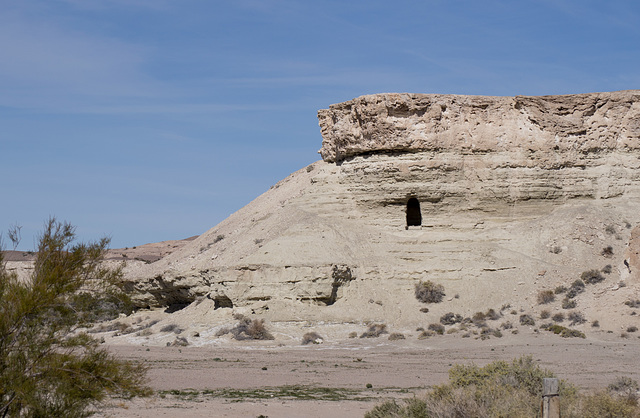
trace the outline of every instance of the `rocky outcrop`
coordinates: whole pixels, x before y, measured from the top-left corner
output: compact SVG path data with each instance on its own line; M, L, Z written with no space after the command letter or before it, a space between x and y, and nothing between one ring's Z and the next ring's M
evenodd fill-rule
M442 309L468 315L507 304L524 309L535 307L538 290L572 282L586 269L599 269L610 264L610 281L625 280L624 252L633 227L640 222L637 204L640 194L640 91L569 96L504 98L430 95L387 94L362 97L318 112L323 135L323 159L293 174L218 225L176 251L151 264L131 263L126 271L128 284L139 306L178 306L211 298L215 310L243 308L272 320L372 321L424 325L424 320L437 321ZM418 280L430 280L445 285L447 307L432 306L426 317L412 291ZM408 206L420 214L407 222ZM590 309L600 309L598 298L589 302ZM612 250L603 256L602 248L610 246Z
M385 152L426 152L484 153L491 152L529 153L542 152L552 157L567 152L564 158L539 161L554 166L576 163L580 154L617 150L622 152L637 151L640 147L640 91L622 91L621 92L555 96L529 97L525 96L505 97L410 94L381 94L364 96L320 110L318 114L323 140L320 154L326 162L338 162L357 155Z

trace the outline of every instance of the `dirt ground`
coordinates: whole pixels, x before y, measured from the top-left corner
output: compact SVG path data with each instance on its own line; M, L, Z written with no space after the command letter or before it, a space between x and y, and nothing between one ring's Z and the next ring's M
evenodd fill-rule
M384 337L369 339L351 339L338 342L303 346L280 346L273 342L245 342L222 346L216 345L201 347L152 347L113 345L108 348L122 358L144 360L150 367L150 384L158 393L151 398L129 402L115 401L100 415L106 417L272 417L361 417L376 404L386 399L419 396L431 386L446 382L448 371L453 364L472 362L481 366L498 359L509 360L528 354L544 368L554 371L558 377L568 380L584 390L603 388L620 375L639 380L640 339L635 335L625 339L605 333L584 339L559 337L550 333L531 333L484 340L447 335L421 340L413 339L390 341Z

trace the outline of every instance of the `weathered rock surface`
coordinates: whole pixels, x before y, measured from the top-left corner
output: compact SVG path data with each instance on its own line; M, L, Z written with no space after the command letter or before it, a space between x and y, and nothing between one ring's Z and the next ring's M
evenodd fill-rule
M387 94L362 97L318 112L323 135L323 159L293 174L218 225L176 251L151 264L130 263L125 274L139 306L202 306L201 314L228 320L228 307L275 321L312 321L345 322L378 321L410 327L436 321L446 311L464 315L509 304L513 309L536 310L538 291L572 283L585 270L612 266L606 280L579 297L588 318L599 319L600 312L625 309L618 299L635 296L635 286L618 287L618 282L631 276L624 262L632 227L640 223L638 208L640 191L640 91L565 96L504 98L430 95ZM430 280L445 285L446 303L429 306L429 314L419 312L423 305L414 298L414 285L420 280ZM418 199L421 217L420 226L407 226L406 213L409 199ZM611 245L611 254L601 251Z
M508 97L410 94L382 94L363 96L317 112L324 140L320 152L326 162L337 162L356 155L379 152L421 152L425 151L465 153L506 152L521 157L525 154L540 152L549 157L548 162L538 158L538 166L549 167L571 164L579 165L580 154L617 150L624 152L640 149L640 91L622 91L618 92L557 96L528 97L524 96Z

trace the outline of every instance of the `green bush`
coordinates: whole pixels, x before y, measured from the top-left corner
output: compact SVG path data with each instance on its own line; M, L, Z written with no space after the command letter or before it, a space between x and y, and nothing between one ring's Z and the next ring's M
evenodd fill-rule
M88 416L105 401L108 395L127 397L150 395L150 389L145 386L146 367L139 363L120 360L100 347L100 342L79 329L114 308L98 307L97 312L90 312L92 307L87 301L103 300L102 295L120 296L121 272L105 268L101 263L109 241L105 239L90 244L73 244L75 237L74 227L67 223L61 223L52 218L45 224L44 231L38 240L33 270L25 280L19 280L15 273L8 272L0 250L0 416L33 417L55 416L76 417ZM8 234L17 247L16 230ZM89 292L89 297L79 292Z
M438 417L539 417L543 378L555 377L552 372L542 369L534 363L531 356L518 358L511 362L497 361L482 367L474 365L454 365L449 372L449 383L434 387L422 398L414 398L400 402L392 400L378 405L366 414L364 418L413 418ZM580 395L574 385L561 380L559 389L561 416L574 418L583 417L637 417L640 411L634 398L630 398L625 394L633 392L638 383L629 379L610 387L609 392L600 391L593 394Z
M441 302L445 295L444 286L434 283L430 281L421 281L415 284L415 296L420 302L427 303L437 303Z

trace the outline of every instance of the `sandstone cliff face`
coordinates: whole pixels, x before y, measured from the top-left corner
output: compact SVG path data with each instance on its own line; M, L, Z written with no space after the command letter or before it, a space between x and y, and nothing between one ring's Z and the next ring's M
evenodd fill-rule
M539 290L573 282L582 271L611 265L613 270L599 295L581 296L585 305L595 313L612 300L607 288L630 276L623 257L633 227L640 222L637 206L640 195L640 91L569 96L508 98L396 94L365 96L318 112L324 140L321 152L324 159L289 176L232 216L177 251L152 264L131 263L127 271L128 285L140 306L184 305L209 300L216 313L231 307L279 321L384 321L390 324L423 325L449 310L466 314L510 304L515 308L532 309ZM422 306L412 294L418 280L431 280L445 285L448 304L430 306L430 314L419 313ZM417 199L422 220L418 226L407 226L408 199ZM616 292L634 292L635 287L629 286ZM610 245L613 254L601 254Z
M523 96L507 97L407 94L383 94L364 96L347 102L334 105L318 112L323 141L320 153L326 162L338 162L356 155L380 152L393 152L452 151L457 154L497 152L505 152L520 157L524 154L540 152L549 157L549 161L539 161L550 168L572 164L580 165L580 154L617 150L622 152L637 151L640 145L640 91L624 91L619 92L558 96L527 97ZM524 164L523 158L518 158L516 164Z

